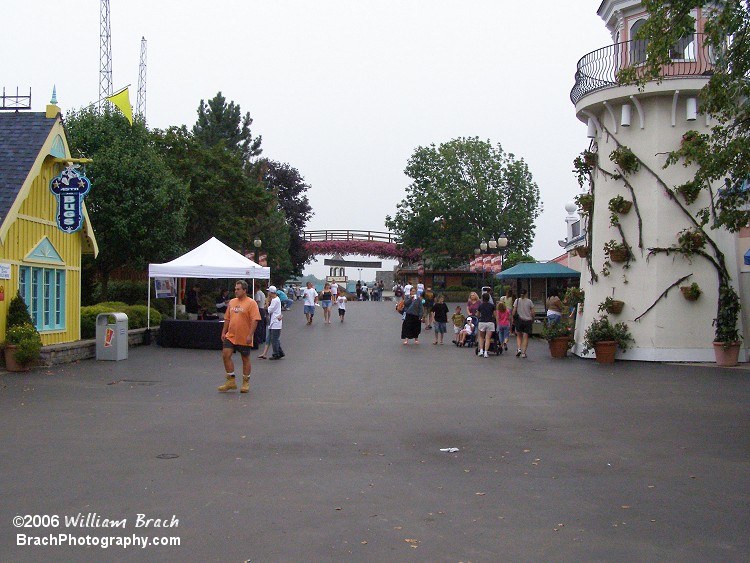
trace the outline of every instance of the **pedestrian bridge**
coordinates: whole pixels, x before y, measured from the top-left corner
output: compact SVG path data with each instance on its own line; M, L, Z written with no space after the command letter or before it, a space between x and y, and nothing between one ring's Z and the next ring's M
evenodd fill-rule
M389 232L357 230L313 230L309 231L303 231L302 236L305 243L305 248L310 255L334 254L345 255L355 254L369 256L375 256L385 259L397 259L409 261L417 261L422 253L418 250L406 249L399 244L395 235Z

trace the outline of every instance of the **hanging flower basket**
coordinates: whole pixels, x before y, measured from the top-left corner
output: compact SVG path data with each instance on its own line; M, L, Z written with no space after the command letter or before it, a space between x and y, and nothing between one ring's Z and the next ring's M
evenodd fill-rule
M613 300L606 309L608 313L613 314L620 314L624 307L624 301L617 300Z
M608 206L609 210L614 213L627 214L630 210L634 202L624 199L620 194L610 200Z
M627 261L629 257L629 253L627 249L612 249L609 253L609 257L611 261L621 263Z
M576 253L579 257L584 258L588 257L589 251L588 247L583 246L576 248Z
M696 301L702 293L697 283L694 283L690 286L680 286L680 289L684 298L689 301Z

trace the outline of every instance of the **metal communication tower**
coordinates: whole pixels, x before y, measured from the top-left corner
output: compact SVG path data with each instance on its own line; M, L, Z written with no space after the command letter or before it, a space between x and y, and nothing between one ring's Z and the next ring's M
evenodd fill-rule
M105 101L105 97L113 95L112 64L112 51L110 21L110 11L109 0L101 0L100 9L100 67L99 90L99 97L98 106L100 110Z
M141 40L141 47L139 71L136 114L140 116L145 123L146 117L146 94L147 54L147 42L144 36Z

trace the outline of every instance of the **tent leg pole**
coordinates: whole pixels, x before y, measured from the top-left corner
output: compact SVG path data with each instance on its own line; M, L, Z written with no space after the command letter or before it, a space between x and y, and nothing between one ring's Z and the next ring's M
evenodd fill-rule
M150 306L151 300L150 296L151 282L151 277L148 278L147 293L147 329L150 329Z

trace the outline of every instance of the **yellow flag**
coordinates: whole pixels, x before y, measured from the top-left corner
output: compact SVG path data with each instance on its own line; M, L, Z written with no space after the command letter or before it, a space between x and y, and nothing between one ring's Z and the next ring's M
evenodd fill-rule
M132 107L130 103L128 87L127 87L116 94L106 97L106 99L114 104L123 114L132 126L133 121L132 112Z

